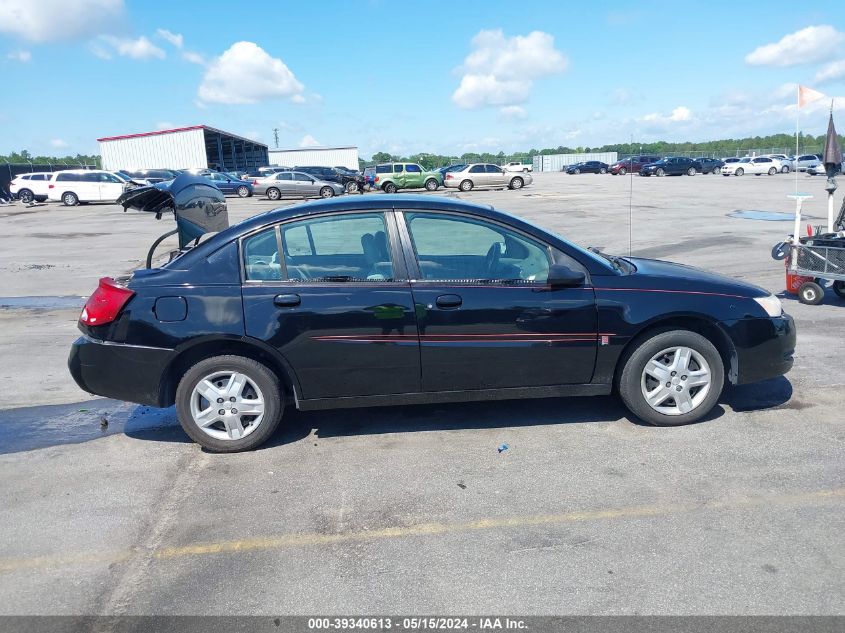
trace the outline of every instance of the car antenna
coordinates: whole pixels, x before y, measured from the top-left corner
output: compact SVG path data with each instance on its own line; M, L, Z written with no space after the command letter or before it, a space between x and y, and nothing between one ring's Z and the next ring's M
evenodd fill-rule
M629 252L628 254L630 258L632 254L632 223L633 219L632 206L633 182L633 155L630 155L628 159L631 168L628 169L629 179ZM633 150L633 134L631 134L631 142L629 148Z

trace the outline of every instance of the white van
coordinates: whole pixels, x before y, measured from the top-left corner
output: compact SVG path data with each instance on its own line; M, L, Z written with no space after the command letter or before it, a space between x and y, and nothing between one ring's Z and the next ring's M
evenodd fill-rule
M73 206L81 202L114 202L124 191L126 183L112 173L100 170L65 170L54 173L48 186L48 199L52 201L61 201L68 206Z
M28 204L34 200L40 202L46 200L48 196L48 184L53 174L52 172L35 172L16 176L9 184L9 192L16 195L21 202Z

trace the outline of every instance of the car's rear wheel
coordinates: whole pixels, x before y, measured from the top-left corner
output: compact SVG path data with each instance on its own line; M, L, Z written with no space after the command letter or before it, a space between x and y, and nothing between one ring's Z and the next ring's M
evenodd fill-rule
M278 188L272 187L267 190L267 197L271 200L279 200L281 196L281 192Z
M18 199L25 204L29 204L34 201L34 196L33 192L27 189L22 189L18 194Z
M656 175L659 177L661 177L665 176L665 170L662 168L658 168L656 171Z
M783 165L781 171L783 173L789 173L790 171L790 167L786 165Z
M696 175L697 171L696 171L695 167L691 167L687 170L687 174L688 176L692 176Z
M282 389L278 377L266 366L250 358L232 355L214 357L201 361L189 369L180 380L176 395L177 416L185 432L197 443L212 452L234 452L253 449L267 440L277 428L283 413Z
M618 174L623 176L626 175L627 171L627 169L623 167L618 170Z
M74 206L80 203L77 195L72 192L65 192L62 197L62 201L65 206Z
M775 167L771 167L768 171L768 175L770 175L771 176L776 174L777 172L777 171Z
M389 194L393 194L397 192L398 188L397 187L394 183L387 183L383 188L384 191Z
M463 181L459 184L459 189L466 192L471 190L473 187L473 182L468 179Z
M515 190L521 189L523 187L524 183L523 179L519 177L516 177L510 180L509 187L510 189Z
M436 179L432 178L427 180L426 181L424 186L426 190L431 191L435 191L438 187L438 183Z
M325 186L320 189L319 193L320 197L325 198L330 198L334 196L334 190L329 186Z
M686 330L664 330L643 339L628 355L619 378L618 387L621 398L629 410L640 419L656 426L677 426L697 421L707 414L717 402L724 384L724 364L718 351L710 341L699 334Z
M817 282L809 281L801 285L798 290L798 297L800 302L809 305L816 305L821 304L824 298L824 290Z
M737 168L735 171L735 175L738 176L742 176L744 173L744 169L742 168Z

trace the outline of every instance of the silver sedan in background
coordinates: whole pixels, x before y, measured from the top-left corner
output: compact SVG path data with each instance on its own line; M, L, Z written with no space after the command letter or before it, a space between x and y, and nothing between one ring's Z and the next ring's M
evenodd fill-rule
M287 171L274 174L264 178L253 180L254 195L265 195L272 200L277 200L283 197L318 197L327 198L342 194L344 190L343 186L337 183L320 180L308 174L294 171Z
M461 170L444 173L444 186L448 188L457 188L463 191L469 191L476 187L499 187L506 186L510 189L520 189L524 186L532 183L534 178L528 173L519 173L509 172L497 165L480 163L467 165Z

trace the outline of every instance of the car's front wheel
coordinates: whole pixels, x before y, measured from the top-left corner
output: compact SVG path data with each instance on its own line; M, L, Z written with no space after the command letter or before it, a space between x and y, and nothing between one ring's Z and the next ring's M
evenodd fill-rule
M664 330L642 340L628 356L619 376L618 387L620 395L627 408L639 418L651 424L661 426L676 426L698 421L710 411L717 402L724 384L724 364L718 351L709 340L697 333L686 330Z
M426 190L431 191L435 191L438 187L438 183L436 179L432 178L426 181L424 186Z
M665 170L662 168L658 168L656 171L656 175L659 177L661 177L665 176Z
M76 206L79 202L78 196L74 193L70 192L66 192L62 197L62 201L64 205L69 206Z
M695 167L690 167L687 171L687 175L689 176L693 176L696 175L697 172Z
M623 176L626 175L627 171L627 169L623 167L618 170L618 174Z
M279 189L274 187L272 187L267 190L267 197L271 200L279 200L281 196L281 193Z
M325 186L320 189L319 195L323 198L330 198L335 195L334 191L330 186Z
M781 170L783 174L784 173L789 173L790 171L790 167L786 165L784 165Z
M737 168L735 171L735 176L742 176L744 173L744 169L741 168Z
M182 428L197 443L212 452L235 452L253 449L266 441L277 428L283 414L282 390L278 377L266 366L250 358L232 355L222 355L200 361L185 373L178 386L176 396L177 415Z

